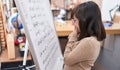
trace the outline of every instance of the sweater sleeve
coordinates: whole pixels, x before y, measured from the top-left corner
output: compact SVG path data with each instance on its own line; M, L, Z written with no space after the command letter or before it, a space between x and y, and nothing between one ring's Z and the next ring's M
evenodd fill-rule
M77 34L74 30L68 37L68 41L66 47L64 54L65 56L66 54L71 52L73 47L74 47L74 44L77 40Z
M90 41L86 39L82 39L84 40L81 40L79 44L72 50L71 50L68 48L66 48L66 50L64 54L64 60L65 64L71 66L75 64L80 63L82 61L90 60L95 57L94 56L95 51L94 53L95 48L91 47ZM68 47L69 47L69 46L68 45ZM68 51L69 51L69 52L68 53Z

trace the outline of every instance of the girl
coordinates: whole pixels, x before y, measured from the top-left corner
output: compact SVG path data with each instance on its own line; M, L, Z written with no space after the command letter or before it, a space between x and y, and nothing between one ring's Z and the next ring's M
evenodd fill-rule
M102 23L100 10L97 4L91 1L87 2L86 2L79 5L73 9L71 17L72 17L72 22L75 28L73 32L69 35L68 40L69 38L67 45L66 44L66 49L64 53L64 59L65 65L64 70L91 70L91 68L94 64L99 54L100 50L100 42L104 40L106 37L106 35L104 27Z

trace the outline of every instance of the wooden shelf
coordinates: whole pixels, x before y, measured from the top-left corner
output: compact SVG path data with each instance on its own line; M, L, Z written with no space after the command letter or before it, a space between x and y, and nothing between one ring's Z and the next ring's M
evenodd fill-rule
M10 59L12 60L8 59L8 53L7 55L8 52L6 48L2 53L0 57L2 57L0 59L1 63L12 62L23 61L23 57L21 57L19 51L18 47L15 47L15 51L16 49L15 53L16 57L15 59ZM28 55L27 60L32 60L32 59L29 51Z

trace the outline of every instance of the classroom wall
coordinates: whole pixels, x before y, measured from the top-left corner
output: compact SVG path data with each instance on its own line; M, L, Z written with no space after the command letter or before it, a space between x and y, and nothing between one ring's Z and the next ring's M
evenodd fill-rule
M51 0L51 5L52 3L55 7L60 8L64 8L65 2L64 4L65 0Z
M52 7L53 6L57 8L65 8L65 4L66 5L72 2L76 4L76 5L87 1L93 1L98 4L101 9L102 5L102 1L104 0L51 0Z
M102 19L103 21L113 21L111 20L111 15L113 19L113 16L114 16L116 10L117 10L117 7L116 7L119 2L119 0L103 0L102 9L101 9L101 12L102 12ZM112 12L109 11L112 10ZM113 10L112 10L113 9Z
M79 3L82 3L88 1L92 1L96 3L97 3L100 8L102 7L102 1L104 0L78 0Z

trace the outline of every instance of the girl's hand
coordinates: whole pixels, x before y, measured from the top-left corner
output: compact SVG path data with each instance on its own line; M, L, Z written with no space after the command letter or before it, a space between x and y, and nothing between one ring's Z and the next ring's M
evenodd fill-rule
M74 31L77 35L80 34L80 30L76 27L74 27Z

